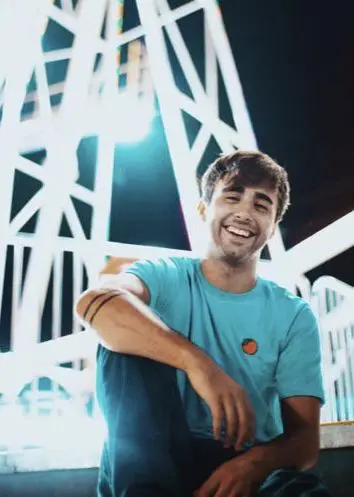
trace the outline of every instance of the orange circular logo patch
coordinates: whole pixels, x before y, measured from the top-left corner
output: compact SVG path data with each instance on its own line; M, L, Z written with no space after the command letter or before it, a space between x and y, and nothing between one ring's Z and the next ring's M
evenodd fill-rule
M242 343L242 351L248 355L255 355L258 350L258 345L256 341L252 339L244 339Z

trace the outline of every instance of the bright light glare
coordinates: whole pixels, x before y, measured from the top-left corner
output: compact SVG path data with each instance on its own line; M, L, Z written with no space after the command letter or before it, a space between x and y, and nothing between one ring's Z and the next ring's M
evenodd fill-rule
M6 427L1 436L1 446L3 451L6 447L10 452L12 448L20 449L26 447L59 447L79 443L84 444L86 448L91 447L100 447L104 436L104 426L99 421L81 413L75 412L75 408L72 405L72 401L66 401L66 412L57 414L47 406L42 406L42 410L48 411L48 415L36 412L25 415L19 405L10 406L2 405L0 412L0 418L2 425ZM60 405L61 403L53 401L53 405ZM7 421L11 419L11 424Z
M17 68L20 70L21 63L15 60L18 56L20 61L31 58L30 54L36 47L36 42L45 31L47 24L47 12L52 0L38 0L35 2L31 2L24 0L1 0L0 5L0 40L1 68L6 69L11 68L12 73ZM11 50L6 49L11 45Z
M128 110L118 109L118 115L122 113L127 118L119 119L117 127L117 142L126 143L130 143L140 141L144 139L149 134L154 116L153 107L142 102L141 102L136 105L131 106Z
M35 367L30 365L17 367L19 362L14 358L7 365L6 370L8 374L0 379L0 426L6 426L6 429L1 431L0 442L0 452L11 452L29 448L61 449L61 447L76 446L85 447L84 451L92 453L98 453L105 435L105 429L102 418L97 408L96 401L93 393L94 385L93 371L89 370L78 371L68 368L48 365ZM47 379L47 389L43 389L44 383L40 389L36 381L37 378Z
M94 108L92 117L98 135L108 134L113 135L117 143L133 143L142 140L149 134L153 120L156 114L153 99L149 98L139 98L124 94L105 102L101 102L98 106Z
M1 431L0 444L0 454L22 453L27 449L54 450L63 452L62 456L56 461L58 467L67 465L71 460L74 465L81 464L83 460L89 458L94 465L98 462L100 450L107 433L102 418L98 413L90 415L77 400L60 398L60 395L52 391L40 391L33 394L29 391L21 401L18 397L9 403L2 399L0 403L0 425L7 428ZM39 463L28 461L28 470L37 469L31 465ZM75 451L77 455L76 460L72 461ZM78 454L77 447L81 447ZM0 464L0 474L2 469Z

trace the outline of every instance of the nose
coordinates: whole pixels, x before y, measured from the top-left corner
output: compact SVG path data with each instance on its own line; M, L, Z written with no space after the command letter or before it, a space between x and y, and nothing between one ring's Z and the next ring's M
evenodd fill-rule
M251 211L251 206L249 202L243 201L238 204L236 210L235 208L234 216L237 220L245 222L249 222L252 220Z
M244 211L240 211L242 212L235 213L235 218L240 221L247 222L251 222L252 219L249 213L250 212Z

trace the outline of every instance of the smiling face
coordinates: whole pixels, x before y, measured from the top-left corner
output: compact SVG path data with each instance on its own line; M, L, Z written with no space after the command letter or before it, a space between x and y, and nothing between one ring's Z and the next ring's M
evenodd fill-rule
M217 183L209 205L201 201L200 208L200 214L209 227L209 256L219 260L223 260L231 266L239 266L258 259L262 249L273 234L276 226L277 191L266 184L247 186L241 185L236 174L226 176Z

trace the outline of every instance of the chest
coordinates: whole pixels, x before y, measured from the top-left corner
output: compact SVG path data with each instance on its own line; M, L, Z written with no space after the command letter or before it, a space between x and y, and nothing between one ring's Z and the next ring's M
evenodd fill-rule
M175 330L183 335L196 345L204 350L229 373L233 375L237 368L257 378L273 377L275 371L280 349L280 345L283 331L280 325L276 311L266 298L261 298L254 300L241 299L237 301L222 299L218 299L195 286L191 288L186 288L175 297L174 304L168 311L166 317L167 324Z

